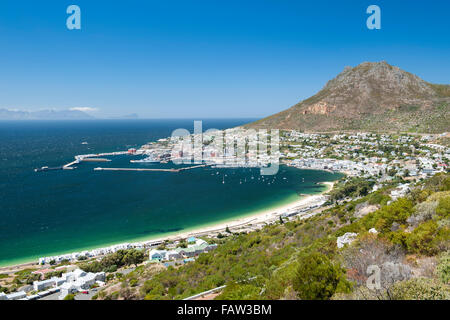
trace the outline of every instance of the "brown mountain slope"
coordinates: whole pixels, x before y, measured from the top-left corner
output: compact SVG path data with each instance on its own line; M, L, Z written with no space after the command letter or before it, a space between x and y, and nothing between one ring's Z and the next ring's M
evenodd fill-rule
M303 101L284 111L247 125L244 127L263 128L295 129L306 131L363 130L380 131L444 132L450 130L450 85L438 85L429 83L412 74L383 62L374 63L366 62L353 68L347 67L335 78L329 81L322 90L315 95Z

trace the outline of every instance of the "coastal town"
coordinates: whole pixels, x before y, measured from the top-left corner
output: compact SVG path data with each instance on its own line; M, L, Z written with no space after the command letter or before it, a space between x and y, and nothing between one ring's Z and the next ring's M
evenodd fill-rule
M275 158L279 158L281 164L301 169L330 171L345 173L344 181L353 177L363 178L373 182L370 192L375 192L387 184L395 184L390 193L392 201L404 196L410 191L410 184L449 170L450 148L439 141L448 141L450 134L423 135L401 134L355 133L305 133L293 130L280 131L279 145L269 147L274 152L261 154L258 147L259 142L255 135L249 135L238 128L215 132L215 137L222 134L231 137L232 144L220 150L214 147L214 139L207 135L201 137L200 162L219 168L258 167L271 165ZM321 194L307 197L293 204L257 215L232 221L215 226L146 241L113 245L108 247L39 258L36 262L14 267L0 269L0 300L32 300L48 298L63 299L72 295L79 297L90 297L115 277L108 276L134 269L130 264L126 264L120 269L96 272L85 271L81 267L87 262L98 262L112 254L140 251L145 258L140 258L137 264L155 264L165 268L182 266L217 248L220 239L234 233L246 233L260 230L270 224L297 219L307 219L334 205L329 193L334 184L329 182L329 188ZM180 140L167 138L146 144L140 148L122 152L84 155L76 156L75 161L62 167L64 169L80 163L98 160L103 162L110 160L98 157L132 155L131 163L150 162L166 163L170 161L182 163L195 163L195 146L185 143L185 148L180 148ZM338 239L338 247L351 242L355 235L350 233ZM240 156L236 151L236 141L247 141ZM199 139L198 135L190 135L190 142ZM264 133L265 137L271 138L270 134ZM345 199L340 201L349 201L353 199Z

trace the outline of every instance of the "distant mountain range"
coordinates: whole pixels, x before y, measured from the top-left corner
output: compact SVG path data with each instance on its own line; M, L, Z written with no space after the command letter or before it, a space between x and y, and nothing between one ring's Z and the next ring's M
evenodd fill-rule
M55 110L47 109L49 110L31 111L12 110L4 109L0 109L0 120L87 120L98 119L92 116L85 112L78 110L69 109L65 110ZM134 113L118 117L110 117L107 119L139 119L138 114Z
M95 118L86 113L82 111L76 110L53 110L27 111L12 110L4 109L0 109L0 120L84 120L93 119Z
M244 127L252 128L264 128L295 129L303 131L332 131L351 130L428 132L427 133L450 131L450 85L431 84L408 72L384 62L366 62L354 67L347 67L335 78L329 81L322 90L315 95L298 103L290 108L279 113L249 124Z

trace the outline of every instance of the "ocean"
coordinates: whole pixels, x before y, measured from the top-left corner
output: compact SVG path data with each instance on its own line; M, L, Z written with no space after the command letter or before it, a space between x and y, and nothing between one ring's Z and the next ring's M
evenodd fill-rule
M237 169L224 169L202 168L175 173L171 172L132 172L92 171L100 163L82 163L74 170L65 170L34 172L34 168L60 166L73 160L74 155L90 153L121 151L139 147L145 143L169 136L174 129L183 128L193 131L193 120L93 120L87 121L0 121L0 266L33 261L40 257L71 252L119 243L153 238L232 219L297 200L301 194L313 194L321 192L325 187L317 182L337 180L342 175L321 171L303 170L282 166L276 176L261 178L258 169L243 168ZM203 119L203 130L210 128L224 129L247 123L253 119ZM131 167L156 168L161 164L148 163L130 164L131 156L126 155L110 158L113 162L101 163L101 167Z

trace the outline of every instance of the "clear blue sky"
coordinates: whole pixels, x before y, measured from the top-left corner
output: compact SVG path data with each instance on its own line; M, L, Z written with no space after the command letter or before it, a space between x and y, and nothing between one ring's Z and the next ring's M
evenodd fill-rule
M450 0L410 1L363 1L281 1L188 0L176 1L88 1L76 0L41 1L1 0L0 8L0 108L35 110L45 108L64 109L74 107L86 107L97 108L96 116L122 115L136 112L142 117L160 118L259 117L278 112L313 94L347 65L354 66L364 61L386 61L418 75L429 82L450 83ZM367 30L366 25L366 9L371 3L381 6L382 30ZM70 31L66 28L66 9L71 3L81 7L82 29Z

